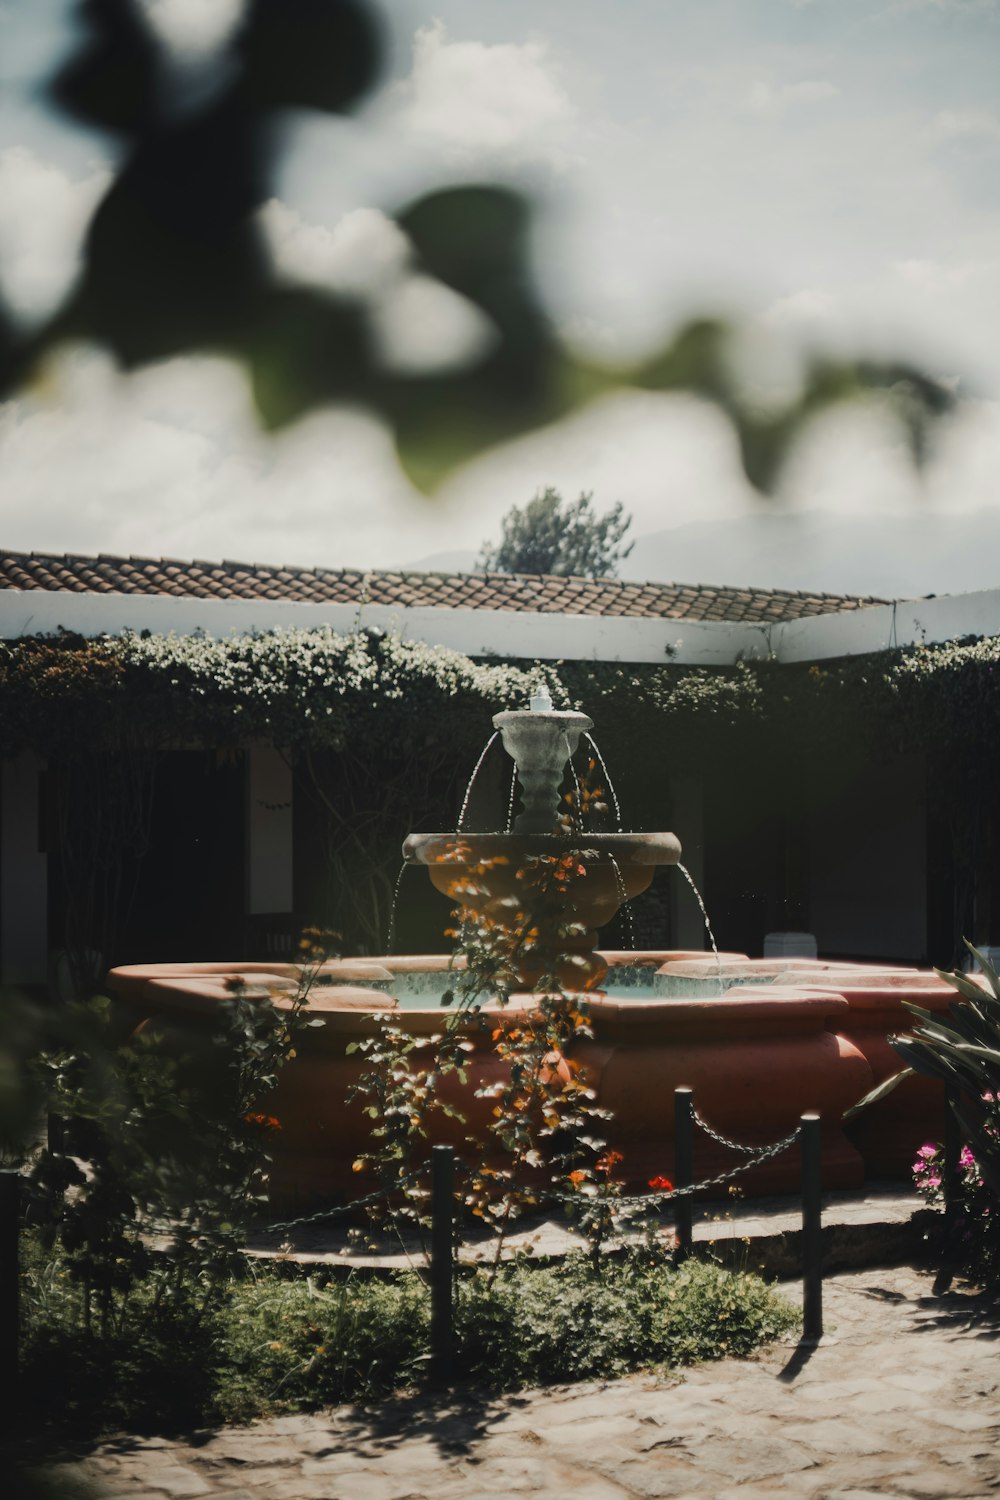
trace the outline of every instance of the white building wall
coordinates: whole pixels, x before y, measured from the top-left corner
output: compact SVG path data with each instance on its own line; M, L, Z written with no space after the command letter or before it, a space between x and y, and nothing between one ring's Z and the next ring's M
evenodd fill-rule
M314 628L325 625L344 633L361 626L376 626L410 639L455 649L473 657L497 655L517 659L615 660L624 662L724 666L739 660L820 661L920 643L934 644L966 635L1000 635L1000 590L906 601L767 625L758 624L421 607L342 604L309 604L262 600L218 600L118 594L84 594L0 589L0 638L52 633L64 628L89 636L147 629L155 633L189 634L200 630L216 638L283 628Z
M247 754L247 911L249 915L288 913L293 910L293 782L291 768L279 752L269 747L254 747Z

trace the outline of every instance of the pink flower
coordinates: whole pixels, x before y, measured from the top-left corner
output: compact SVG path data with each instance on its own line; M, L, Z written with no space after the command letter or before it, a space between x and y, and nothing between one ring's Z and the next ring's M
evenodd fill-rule
M966 1145L962 1147L960 1155L959 1163L962 1168L967 1169L974 1168L976 1164L975 1158L973 1153L969 1147Z
M938 1149L935 1145L928 1143L919 1148L917 1152L917 1158L926 1161L931 1161L936 1157Z
M926 1180L926 1185L931 1188L936 1189L940 1187L942 1179L939 1175L935 1173L928 1176Z

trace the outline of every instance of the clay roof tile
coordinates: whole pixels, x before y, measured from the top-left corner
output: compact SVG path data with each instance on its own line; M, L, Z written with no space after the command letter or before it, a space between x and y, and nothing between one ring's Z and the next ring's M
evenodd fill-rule
M0 553L0 586L24 590L148 593L174 597L286 599L305 602L372 603L597 616L770 622L867 607L885 600L807 592L530 574L417 572L412 570L370 570L259 565L245 562L142 557L57 555L42 553Z

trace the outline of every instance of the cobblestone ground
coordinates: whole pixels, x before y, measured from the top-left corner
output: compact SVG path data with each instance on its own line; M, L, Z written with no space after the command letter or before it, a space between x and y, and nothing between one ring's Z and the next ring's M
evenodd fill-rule
M469 1396L396 1400L372 1411L349 1407L194 1434L183 1441L129 1438L107 1442L72 1467L73 1476L92 1480L97 1495L144 1500L206 1496L245 1496L249 1500L503 1500L530 1495L552 1500L616 1500L627 1497L799 1500L866 1500L870 1497L984 1497L1000 1493L1000 1315L959 1290L935 1296L929 1275L905 1268L844 1273L828 1280L825 1290L827 1339L815 1350L776 1344L754 1360L702 1366L677 1377L643 1377L536 1391L489 1401Z

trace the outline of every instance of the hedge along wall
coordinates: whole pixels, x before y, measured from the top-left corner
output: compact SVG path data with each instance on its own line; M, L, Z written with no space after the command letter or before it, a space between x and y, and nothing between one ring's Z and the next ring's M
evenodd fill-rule
M863 775L865 765L915 750L926 756L934 798L948 834L958 881L956 924L970 932L970 895L992 855L996 733L1000 720L1000 639L886 653L821 668L744 663L724 672L595 662L488 663L367 629L344 636L322 629L230 638L131 636L91 641L65 636L0 643L0 754L30 746L57 768L55 837L70 894L67 945L114 955L122 883L143 858L156 765L169 750L196 745L231 754L265 740L286 752L311 803L330 871L332 915L348 946L375 946L384 928L401 838L414 827L451 827L466 780L499 709L524 704L534 684L544 677L558 706L584 708L618 784L627 822L646 827L669 815L669 783L684 771L724 778L736 766L759 796L787 803L807 780Z

